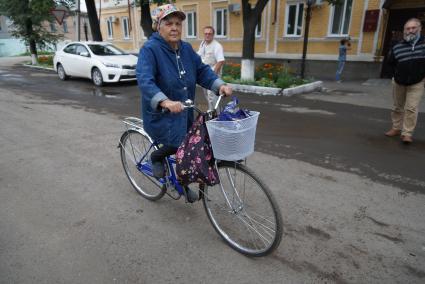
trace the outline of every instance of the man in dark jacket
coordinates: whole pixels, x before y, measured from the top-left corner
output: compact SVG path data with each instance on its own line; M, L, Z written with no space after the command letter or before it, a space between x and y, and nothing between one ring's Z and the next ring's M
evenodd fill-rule
M392 120L392 129L385 133L386 136L392 137L401 135L401 139L404 143L408 144L412 142L412 136L416 125L418 113L418 106L422 97L424 92L425 76L425 40L421 33L421 21L413 17L405 23L403 35L403 41L393 46L390 52L389 62L393 68L394 73L393 82L393 94L394 106L391 114Z

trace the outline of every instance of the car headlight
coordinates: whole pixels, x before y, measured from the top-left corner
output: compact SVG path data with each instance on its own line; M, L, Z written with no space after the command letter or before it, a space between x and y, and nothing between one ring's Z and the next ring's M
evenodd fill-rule
M102 62L106 67L118 68L122 68L117 64L108 62Z

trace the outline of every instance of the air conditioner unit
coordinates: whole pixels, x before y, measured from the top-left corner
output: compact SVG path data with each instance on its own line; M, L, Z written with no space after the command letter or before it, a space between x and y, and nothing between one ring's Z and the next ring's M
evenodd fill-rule
M228 9L230 13L239 14L241 10L241 5L236 3L234 4L230 4L228 5Z
M114 22L118 21L118 18L114 16L110 16L109 19L110 22Z
M314 3L314 5L319 6L320 6L324 4L324 0L315 0Z

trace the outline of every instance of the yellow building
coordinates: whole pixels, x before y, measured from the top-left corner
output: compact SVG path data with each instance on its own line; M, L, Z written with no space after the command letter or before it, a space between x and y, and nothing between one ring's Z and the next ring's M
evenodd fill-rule
M425 0L344 0L341 6L331 6L324 0L315 0L310 27L307 61L307 74L328 79L334 76L335 62L338 57L338 47L341 39L350 37L352 47L347 56L346 75L355 78L371 78L387 74L383 56L387 53L397 31L401 31L404 23L409 17L418 17L425 22ZM256 31L255 57L258 62L282 61L298 70L303 48L306 7L306 0L269 0L262 14L261 19ZM202 39L202 27L209 25L215 27L217 40L223 45L226 57L237 61L241 56L243 28L240 0L175 0L176 5L188 15L183 28L183 40L190 42L196 50ZM104 40L110 41L127 50L137 52L145 40L140 24L140 8L129 5L126 0L117 5L112 4L113 0L102 0L101 19L101 28ZM131 21L131 27L127 27Z

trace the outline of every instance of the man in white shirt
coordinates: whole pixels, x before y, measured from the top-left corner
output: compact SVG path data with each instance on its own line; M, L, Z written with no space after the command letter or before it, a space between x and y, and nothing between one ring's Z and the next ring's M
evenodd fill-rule
M218 41L214 40L215 29L211 26L206 26L204 29L204 39L201 43L198 52L201 58L203 63L209 65L215 73L219 76L221 76L222 68L224 64L225 60L222 45ZM208 107L211 111L214 107L218 98L213 92L206 89L204 89L204 94L208 102Z

